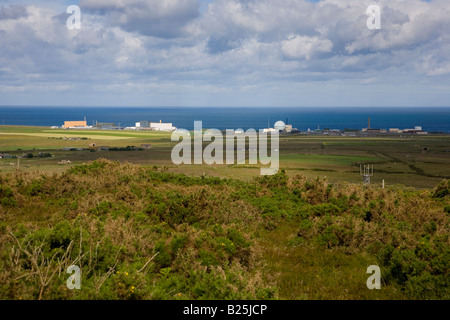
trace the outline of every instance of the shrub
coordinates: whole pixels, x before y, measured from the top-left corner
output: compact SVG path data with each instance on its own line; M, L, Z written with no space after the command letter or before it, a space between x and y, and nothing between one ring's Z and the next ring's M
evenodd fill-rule
M314 216L335 215L339 215L342 211L342 209L331 203L325 203L321 204L315 205L311 207L311 214Z
M160 241L155 245L154 250L154 252L159 254L155 257L154 261L157 265L158 269L166 268L170 266L172 262L172 256L168 249L167 249L164 241Z
M297 234L298 237L307 237L311 228L313 227L313 222L308 219L303 219L300 224L300 228Z
M4 186L0 185L0 204L4 206L8 206L13 207L17 205L17 202L14 196L13 192L11 188L7 186Z
M99 159L92 162L78 166L75 166L69 169L68 172L74 174L89 174L101 172L103 170L109 167L110 168L117 167L121 164L118 162L114 162L104 159Z
M105 201L98 203L95 207L89 210L89 212L95 215L105 215L113 208L113 204L112 203L107 201Z
M338 236L337 237L338 228L334 226L328 226L322 232L317 238L319 245L323 246L329 249L333 247L338 246L340 242Z
M0 198L12 198L13 196L13 192L11 188L7 186L4 186L0 185Z
M200 249L198 255L199 253L199 258L201 262L202 265L207 266L216 266L220 264L219 260L216 258L215 254L209 251L202 249Z
M286 269L304 262L307 257L318 254L308 267L330 267L330 262L343 267L342 274L348 276L349 288L359 286L346 274L370 260L382 267L382 275L388 291L400 298L448 298L450 254L448 220L450 209L448 201L448 182L442 183L433 191L433 197L423 197L426 192L403 188L382 190L371 186L344 185L334 188L322 179L289 178L285 173L249 182L206 177L192 177L170 173L164 168L144 168L100 159L52 176L19 171L0 178L0 210L19 202L22 206L6 210L0 228L4 235L0 244L0 276L4 281L0 286L0 299L35 298L54 299L249 299L276 297L274 288L262 284L262 279L283 285L283 278L296 271ZM83 269L83 290L66 291L64 266L75 262ZM48 285L42 286L39 279L40 275L57 273ZM354 291L342 297L368 297ZM45 261L39 273L33 261ZM324 297L334 297L326 287ZM18 241L8 238L10 229ZM327 278L319 286L331 285ZM35 254L32 260L19 244L31 254Z
M449 297L450 293L449 281L450 249L446 243L448 242L448 236L431 238L429 235L421 239L416 247L412 249L395 249L390 245L385 246L378 252L378 256L385 267L384 276L387 283L394 282L404 288L410 297L424 299L432 299L438 297Z
M443 198L449 195L450 193L450 185L449 180L444 180L435 188L432 194L432 197L435 198Z
M34 180L28 187L26 193L31 196L35 196L40 194L43 188L43 183L42 181Z
M185 235L178 235L174 237L170 243L170 248L172 252L172 256L175 256L180 249L184 248L188 240L188 237Z
M450 205L446 205L444 208L444 211L449 214L450 214Z

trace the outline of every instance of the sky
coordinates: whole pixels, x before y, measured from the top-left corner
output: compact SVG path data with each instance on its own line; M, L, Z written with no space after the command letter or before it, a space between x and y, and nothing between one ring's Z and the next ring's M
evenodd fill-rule
M448 0L245 0L122 0L40 1L0 0L0 105L83 106L274 106L450 106L450 8ZM377 4L381 10L381 29L370 30L367 26L367 7ZM81 29L68 30L67 21L71 15L65 11L69 5L79 5L81 14Z

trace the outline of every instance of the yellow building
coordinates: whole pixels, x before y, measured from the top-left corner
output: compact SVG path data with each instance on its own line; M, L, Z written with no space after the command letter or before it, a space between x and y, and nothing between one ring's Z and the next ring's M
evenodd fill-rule
M87 122L85 121L65 121L63 126L62 127L62 128L66 128L81 127L85 127L87 126Z

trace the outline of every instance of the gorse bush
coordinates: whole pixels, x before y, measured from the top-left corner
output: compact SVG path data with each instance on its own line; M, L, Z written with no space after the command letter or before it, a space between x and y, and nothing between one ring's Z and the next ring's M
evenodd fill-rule
M423 237L415 248L399 248L397 249L390 245L385 246L380 250L379 255L380 259L385 267L385 280L388 282L395 282L403 287L411 297L432 299L445 297L448 298L448 290L450 283L449 271L450 257L450 249L448 246L448 235L434 238L429 236Z
M0 185L0 205L7 207L12 207L17 205L17 201L15 199L13 192L11 188L7 186L4 186Z
M450 195L450 184L449 180L444 180L435 188L433 192L432 197L437 198L444 198Z
M147 168L100 159L68 170L60 174L46 175L18 171L0 176L0 195L0 298L5 299L266 299L279 298L277 276L267 273L263 253L268 249L263 237L289 224L296 238L288 241L304 248L315 248L324 254L343 254L349 257L367 256L382 268L383 284L397 288L403 298L429 298L448 299L450 274L448 181L444 181L431 192L401 189L379 189L348 184L332 185L323 179L309 180L300 175L291 177L282 171L275 175L258 178L251 182L205 177L193 177L170 173L164 168ZM66 268L75 264L82 269L82 290L68 290Z
M11 186L1 185L1 198L14 199L15 193L20 197L14 212L2 211L3 218L15 220L15 215L27 216L23 224L16 223L7 227L0 247L2 254L2 285L0 289L0 297L10 299L236 299L256 298L260 292L267 292L266 297L275 296L275 291L270 284L265 284L256 271L259 263L254 258L249 240L253 227L245 223L248 219L257 220L256 212L250 204L239 203L231 206L227 196L209 187L224 184L221 179L191 178L102 160L73 168L62 174L49 177L36 177L20 173L10 178ZM82 273L82 290L68 290L64 283L68 277L64 270L71 264L80 266ZM205 264L205 254L213 257ZM255 212L254 217L242 212Z

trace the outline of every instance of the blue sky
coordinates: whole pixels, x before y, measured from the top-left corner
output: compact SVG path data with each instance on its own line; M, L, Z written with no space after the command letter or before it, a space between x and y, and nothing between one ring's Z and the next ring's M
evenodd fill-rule
M422 1L418 0L320 0L128 0L32 1L0 0L0 105L111 106L372 106L450 106L450 7L447 0ZM81 30L68 30L66 8L73 3L81 7ZM366 8L374 3L381 7L381 30L368 30Z

